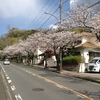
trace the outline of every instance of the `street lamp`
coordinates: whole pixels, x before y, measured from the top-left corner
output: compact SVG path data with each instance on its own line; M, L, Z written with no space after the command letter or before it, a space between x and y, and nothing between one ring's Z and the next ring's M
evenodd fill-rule
M60 23L58 18L54 15L48 12L43 12L46 14L48 14L54 17L54 19L55 17L58 23L59 28L61 28L61 23Z
M52 14L47 12L44 13L47 14L48 14L56 18L57 19L60 30L61 30L62 17L62 0L60 0L60 6L59 4L60 12L60 20L58 20L58 18Z
M47 12L43 12L46 14L48 14L56 18L58 22L58 18L52 14Z

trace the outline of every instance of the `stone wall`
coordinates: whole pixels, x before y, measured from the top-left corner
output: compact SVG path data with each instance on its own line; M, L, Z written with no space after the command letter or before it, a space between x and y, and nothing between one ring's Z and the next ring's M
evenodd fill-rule
M86 64L82 63L78 64L69 64L63 65L62 69L65 70L71 71L84 73L86 68Z
M63 65L62 69L70 71L79 72L79 67L81 67L77 64L65 64L67 65Z

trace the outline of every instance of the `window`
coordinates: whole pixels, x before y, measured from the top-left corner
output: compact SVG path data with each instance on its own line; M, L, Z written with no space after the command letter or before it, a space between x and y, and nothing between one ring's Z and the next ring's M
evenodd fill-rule
M78 40L74 42L74 45L77 45L82 43L82 40Z

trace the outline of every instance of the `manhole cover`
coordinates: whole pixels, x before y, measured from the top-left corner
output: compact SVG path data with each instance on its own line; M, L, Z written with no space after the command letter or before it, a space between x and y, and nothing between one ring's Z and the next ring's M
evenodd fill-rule
M31 90L36 91L44 91L44 89L42 88L34 88Z

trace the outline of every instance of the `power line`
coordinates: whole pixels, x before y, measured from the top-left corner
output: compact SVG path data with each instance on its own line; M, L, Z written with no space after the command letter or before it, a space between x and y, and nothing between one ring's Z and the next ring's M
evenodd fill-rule
M45 4L36 17L35 17L35 19L31 22L31 24L28 26L28 29L29 27L33 27L33 26L36 27L37 25L40 24L41 21L42 21L42 19L45 19L45 17L44 18L42 18L43 14L38 18L38 17L43 10L47 4L49 0ZM47 19L41 26L41 28L52 17L50 16L50 18ZM59 9L59 7L53 12L53 15ZM54 2L54 0L51 2L50 6L46 9L47 10L52 4ZM49 11L50 12L52 9L54 9L55 6L57 5L58 1L56 2L56 5ZM69 0L67 0L62 3L63 4L65 4ZM34 21L39 23L36 23L34 25L32 25ZM38 22L39 19L41 19L41 21ZM35 21L37 19L37 21ZM37 18L38 18L38 19ZM42 18L42 19L41 19Z
M95 3L86 8L85 10L94 6L100 3L100 1L99 1ZM64 21L66 18L63 19L63 20ZM84 10L83 9L83 11L84 11Z
M43 25L44 27L44 24L53 16L49 16L49 17L40 27L41 29ZM54 12L53 14L60 8L58 7Z
M67 0L63 2L62 5L69 1L70 0Z
M32 21L32 23L28 26L28 29L32 25L32 27L35 25L35 28L38 24L40 24L40 23L42 20L40 22L38 22L39 19L41 19L42 16L43 16L43 14L37 19L38 16L40 15L41 12L42 12L42 10L45 8L46 4L49 2L49 0L45 4L36 17L35 17L35 19ZM50 18L53 17L51 16L41 25L40 28L43 27ZM90 8L100 3L100 1L97 2L87 8ZM60 8L58 7L52 14L54 14ZM37 24L35 23L34 25L32 25L34 21L37 19L37 21L36 22L38 22ZM70 0L67 0L62 3L62 5L64 4ZM48 8L51 6L51 5L54 2L54 0L51 2L50 6ZM45 17L43 19L45 19Z
M31 23L28 27L29 28L36 19L40 14L45 7L49 1L49 0L44 4L44 5L38 14Z
M100 1L97 2L87 8L90 8L100 3Z
M41 20L41 21L37 21L39 22L35 25L35 27L39 25L38 24L42 23L40 22L43 21L46 17L45 15ZM55 6L57 5L58 1L57 1L55 5L54 4L53 8L52 7L49 11L50 13L53 9L54 10ZM44 11L43 14L41 17L44 15ZM57 7L57 9L58 9L58 8ZM46 10L47 10L47 9L46 8Z
M42 28L43 27L52 16L51 16L39 27ZM66 0L66 1L62 3L62 5L69 1L70 0ZM52 13L53 15L59 8L59 7Z
M90 8L100 3L100 1L97 2L87 8ZM44 24L53 16L50 16L41 26L40 28L43 28L41 27L45 25ZM61 4L64 4L70 0L66 0L66 1ZM53 15L55 13L54 11ZM57 24L56 22L55 24ZM58 10L58 9L57 8L57 10Z
M37 21L38 23L34 24L32 27L36 27L38 24L40 24L40 22L44 19L45 19L46 16L44 18L43 16L45 11L43 12L43 14L40 16ZM48 6L48 8L46 9L47 10L47 9L50 8L51 5L52 5L53 2L54 2L54 0L51 2L50 6ZM50 10L51 11L52 9L54 9L55 6L57 6L56 5ZM41 19L41 21L38 20ZM58 1L56 2L57 3ZM42 17L43 17L43 18ZM41 18L42 18L42 19Z

